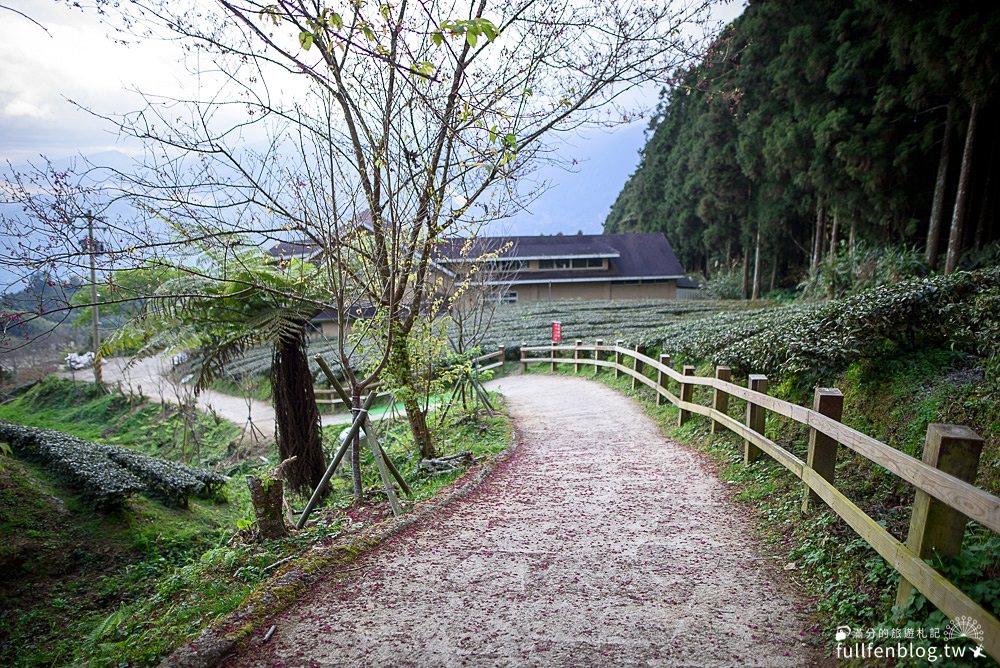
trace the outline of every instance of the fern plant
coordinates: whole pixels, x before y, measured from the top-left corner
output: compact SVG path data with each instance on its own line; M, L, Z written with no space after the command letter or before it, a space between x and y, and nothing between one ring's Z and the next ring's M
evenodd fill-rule
M310 263L295 259L277 262L259 249L207 251L194 267L179 267L181 275L165 282L145 304L143 311L108 340L104 350L138 348L137 358L159 353L189 352L197 391L205 388L227 365L252 348L263 345L271 349L270 381L276 417L279 452L282 459L297 458L286 470L289 487L307 491L319 483L325 468L321 439L320 420L306 350L306 328L310 319L323 308L328 295L321 270Z

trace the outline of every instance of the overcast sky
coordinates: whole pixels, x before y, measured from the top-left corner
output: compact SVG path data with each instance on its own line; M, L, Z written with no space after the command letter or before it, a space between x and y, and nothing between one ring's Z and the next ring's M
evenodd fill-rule
M141 102L133 90L138 84L161 93L178 93L193 85L192 77L179 63L179 51L161 41L126 47L115 44L93 15L69 8L52 0L7 0L3 4L29 15L43 25L46 30L11 12L0 8L0 160L21 163L42 154L54 160L80 155L92 156L109 150L132 155L138 148L118 139L105 122L77 108L70 100L105 114L139 109ZM517 234L600 232L603 221L620 189L637 165L647 119L608 131L593 131L567 138L561 157L577 163L572 172L546 167L536 175L552 185L527 211L501 225L496 231ZM719 7L716 16L719 20L730 20L741 12L743 2L729 2ZM644 106L653 109L658 98L656 89L644 91Z

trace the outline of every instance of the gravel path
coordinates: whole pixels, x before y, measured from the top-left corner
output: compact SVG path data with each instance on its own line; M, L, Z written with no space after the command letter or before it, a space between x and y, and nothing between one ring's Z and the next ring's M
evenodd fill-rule
M757 555L738 508L728 501L724 487L699 455L662 438L638 405L600 384L582 379L528 375L499 380L516 425L520 446L477 491L382 545L341 575L332 573L318 588L278 618L265 622L245 654L225 662L225 666L727 666L731 665L810 666L817 657L804 643L808 623L781 570ZM259 636L273 623L278 632L262 647Z

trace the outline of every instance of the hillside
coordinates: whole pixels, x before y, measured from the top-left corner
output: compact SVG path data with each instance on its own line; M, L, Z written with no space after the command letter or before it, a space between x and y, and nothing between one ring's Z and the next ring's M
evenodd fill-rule
M363 455L365 504L351 507L351 481L343 467L331 481L333 493L302 530L284 540L251 541L253 518L244 474L266 475L275 465L273 450L265 463L257 450L251 460L231 445L240 428L206 414L196 414L186 445L180 432L187 423L180 409L137 397L96 391L92 385L52 377L0 408L0 590L0 666L102 665L153 666L212 622L244 604L284 564L309 552L310 548L346 541L388 513L369 450ZM462 459L433 470L421 466L405 421L385 422L381 441L414 493L403 501L408 511L433 497L465 473L468 464L499 453L510 444L510 427L506 417L472 414L455 407L448 420L434 419L439 455ZM193 487L186 474L196 473L179 462L197 463L228 474L228 481L206 470L198 474L214 482L210 489ZM343 427L331 427L323 437L332 446ZM288 500L297 508L306 504L301 495L291 494ZM8 420L39 426L25 428ZM74 458L67 467L57 459Z
M717 36L700 63L678 72L662 95L639 166L623 188L605 222L605 232L663 231L688 271L736 274L737 296L757 296L779 287L791 288L844 253L858 253L871 246L908 248L923 267L953 269L960 258L967 269L997 262L997 252L988 248L998 237L995 181L1000 155L994 148L1000 131L997 111L1000 71L996 35L1000 27L1000 8L990 3L880 3L867 0L807 1L751 2L742 15Z

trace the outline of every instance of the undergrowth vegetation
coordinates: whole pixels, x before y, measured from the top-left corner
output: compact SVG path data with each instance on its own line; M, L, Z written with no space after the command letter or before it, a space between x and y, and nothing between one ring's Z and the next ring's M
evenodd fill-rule
M123 445L141 453L201 467L211 467L230 458L233 453L233 444L241 429L217 416L195 411L190 413L175 404L159 404L143 396L125 394L113 390L106 392L96 389L94 384L49 376L8 403L0 405L0 417L22 425L52 429L85 439L113 445Z
M142 490L179 507L187 507L188 496L215 493L225 484L226 478L219 474L163 459L148 456L120 447L99 444L53 430L27 427L0 420L0 440L10 444L16 454L39 463L58 475L81 495L100 509L120 508L129 496Z
M47 423L76 435L4 423L4 430L47 443L61 443L103 454L102 468L112 463L133 479L136 490L153 494L154 499L134 493L98 513L79 487L17 448L0 456L0 563L0 665L156 666L177 646L197 636L204 627L245 603L267 581L290 567L300 568L312 547L350 541L353 534L387 516L388 508L369 451L364 451L366 503L353 507L349 478L335 476L330 496L302 530L285 539L262 542L248 541L253 514L243 474L266 474L275 464L234 458L230 442L239 430L229 423L216 424L212 416L199 415L201 450L182 451L177 430L185 423L176 410L133 397L98 392L84 384L50 379L0 409L3 417ZM511 432L507 419L470 410L453 409L445 420L433 420L438 449L442 456L468 451L472 460L494 455L508 446ZM406 421L378 421L376 437L405 477L415 495L402 499L406 509L432 497L468 470L461 465L443 473L420 469ZM214 494L203 499L179 473L195 469L140 453L192 458L226 467L232 478L225 484L209 473ZM168 473L177 478L165 488L149 489L148 478ZM189 494L187 508L158 501L180 490ZM335 449L340 427L329 427L324 434L327 451ZM291 506L301 508L306 500L292 495Z
M678 360L726 365L741 373L764 373L799 382L804 388L842 371L855 360L880 357L893 350L918 350L929 347L946 346L986 356L995 372L1000 349L1000 268L886 284L842 299L820 304L799 303L783 306L721 314L693 321L679 322L643 333L638 342L671 354Z

